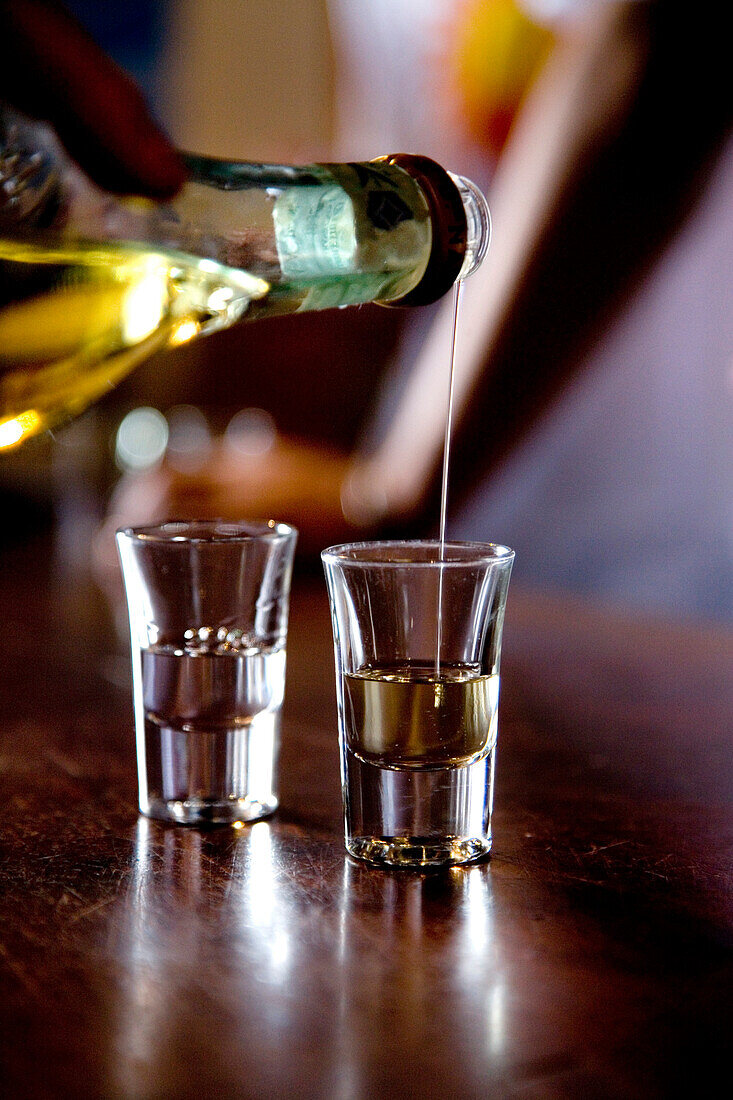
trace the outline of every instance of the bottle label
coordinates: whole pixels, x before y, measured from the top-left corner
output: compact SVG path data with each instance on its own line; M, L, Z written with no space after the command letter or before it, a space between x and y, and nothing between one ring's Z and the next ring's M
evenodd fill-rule
M326 185L290 187L279 195L274 205L273 216L278 256L283 277L288 280L313 279L350 273L355 269L357 247L354 208L349 196L339 185Z

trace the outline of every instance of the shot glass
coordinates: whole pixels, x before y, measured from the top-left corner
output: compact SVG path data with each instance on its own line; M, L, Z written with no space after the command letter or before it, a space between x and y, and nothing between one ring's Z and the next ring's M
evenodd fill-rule
M256 820L277 808L277 767L281 708L285 686L287 621L293 557L297 532L281 522L179 522L118 530L117 538L130 620L140 811L147 816L189 825L220 824Z
M442 548L437 541L382 542L337 545L321 553L329 592L335 647L338 713L346 846L353 856L385 865L419 868L465 863L490 852L502 628L514 551L500 545L450 542Z

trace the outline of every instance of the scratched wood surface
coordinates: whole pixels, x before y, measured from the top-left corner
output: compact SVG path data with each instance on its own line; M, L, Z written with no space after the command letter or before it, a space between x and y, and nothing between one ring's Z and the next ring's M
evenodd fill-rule
M494 852L491 862L440 874L384 873L347 859L342 844L331 643L324 588L317 576L297 580L293 597L281 783L282 807L274 818L244 829L190 830L137 818L128 661L100 594L41 542L1 551L0 576L0 1096L98 1098L279 1097L656 1097L699 1095L729 1066L733 1012L733 636L723 630L661 622L515 589L510 595L504 653Z

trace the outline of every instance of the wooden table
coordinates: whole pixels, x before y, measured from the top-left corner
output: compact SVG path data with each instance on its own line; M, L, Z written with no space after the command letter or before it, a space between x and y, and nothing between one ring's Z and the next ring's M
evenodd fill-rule
M280 810L273 819L241 829L195 830L138 819L128 664L98 596L43 543L3 550L0 560L0 795L0 1095L14 1098L363 1097L703 1097L717 1070L729 1081L733 1010L733 731L733 634L722 630L665 624L518 590L510 593L505 639L494 854L490 862L429 876L376 870L347 859L342 843L331 642L324 585L318 576L297 581L293 597Z

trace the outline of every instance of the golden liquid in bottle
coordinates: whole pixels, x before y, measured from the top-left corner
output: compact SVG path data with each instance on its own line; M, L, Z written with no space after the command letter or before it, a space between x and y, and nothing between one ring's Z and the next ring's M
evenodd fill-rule
M295 312L398 299L411 291L423 277L432 249L432 228L428 206L413 179L397 167L361 168L348 165L310 168L305 182L291 169L265 171L254 187L240 187L236 167L231 165L231 187L223 186L220 165L214 186L190 182L168 212L122 202L105 212L100 242L32 229L23 237L0 237L0 451L77 414L154 352L230 325L244 316L249 320ZM180 251L169 251L169 241L176 238ZM119 243L105 239L112 233L126 239Z
M69 243L2 239L0 243L0 450L17 445L26 438L79 413L154 352L233 323L245 312L251 301L265 296L270 288L265 281L211 261L130 244Z

